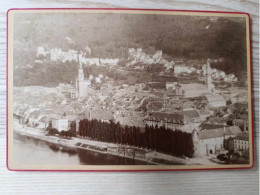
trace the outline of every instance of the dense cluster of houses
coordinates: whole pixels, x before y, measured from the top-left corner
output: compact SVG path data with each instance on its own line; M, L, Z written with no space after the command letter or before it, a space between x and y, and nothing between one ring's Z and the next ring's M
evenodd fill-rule
M49 50L47 50L43 47L38 47L37 52L37 58L40 58L35 60L36 63L43 63L43 59L39 57L43 56L43 57L48 59L53 62L57 62L59 61L64 63L67 62L72 62L72 61L87 65L96 65L98 66L103 65L107 65L116 66L119 61L118 57L114 59L104 58L105 59L99 58L95 58L91 57L91 49L87 46L84 51L79 51L71 49L67 51L62 51L62 49L60 48L52 48Z
M81 56L87 55L82 52L79 55L75 50L70 50L66 53L57 48L46 52L43 47L38 47L38 55L50 55L52 60L74 60L79 62L78 74L74 85L62 83L55 88L49 88L38 86L23 87L14 89L15 97L19 97L14 105L14 117L18 119L22 124L38 128L46 129L48 127L56 128L59 131L70 130L72 123L75 123L77 132L79 127L79 121L85 118L90 119L96 119L105 122L113 121L118 122L122 125L137 126L143 129L145 125L163 127L173 130L178 130L192 134L195 151L196 156L215 155L224 150L224 141L228 139L231 150L243 154L247 153L249 147L248 142L248 124L247 109L239 110L234 107L235 104L247 105L247 90L244 88L231 88L224 90L217 89L212 82L212 79L222 78L228 82L233 82L237 79L231 75L227 75L217 70L211 68L208 62L200 71L205 81L204 83L183 83L175 81L171 82L165 82L165 88L145 90L147 83L137 83L133 86L126 83L120 86L116 85L113 79L109 79L105 80L101 74L95 78L91 75L86 79L83 71L82 64L91 63ZM163 58L162 51L158 51L153 55L148 55L140 49L129 48L129 57L130 61L126 66L130 66L139 62L146 64L151 64L160 63L164 64L166 69L174 69L175 74L185 73L189 74L197 70L192 67L186 67L182 65L174 65L173 61L169 62ZM92 63L113 64L117 64L117 60L97 59L99 60ZM102 83L100 89L93 88L91 83L94 79L96 83ZM91 53L90 47L84 52ZM60 56L66 56L66 59Z
M172 69L175 63L171 60L172 61L169 61L163 57L163 54L161 50L156 51L155 54L150 55L146 53L141 48L133 49L135 48L131 48L129 49L128 60L131 62L129 62L125 65L130 66L134 65L138 63L150 65L155 64L162 64L166 70Z

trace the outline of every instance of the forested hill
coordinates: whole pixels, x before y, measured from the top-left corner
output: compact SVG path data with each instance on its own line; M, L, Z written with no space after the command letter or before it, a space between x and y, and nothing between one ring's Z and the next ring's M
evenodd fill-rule
M127 56L129 48L146 48L153 47L172 57L177 58L202 59L223 57L229 65L229 69L236 70L246 69L246 39L245 19L239 18L225 18L221 17L217 18L197 16L198 17L184 16L150 15L128 14L68 14L64 15L60 14L16 14L14 28L14 65L17 66L33 63L38 45L48 48L62 48L62 50L66 50L70 49L81 50L88 45L92 50L92 57L109 58L122 58ZM73 44L67 42L64 37L68 37L73 40Z

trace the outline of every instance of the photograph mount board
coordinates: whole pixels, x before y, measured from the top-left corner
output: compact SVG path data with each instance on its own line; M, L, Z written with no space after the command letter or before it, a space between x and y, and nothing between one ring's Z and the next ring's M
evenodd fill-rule
M252 87L250 49L250 25L249 14L242 13L159 10L117 9L10 9L8 13L8 95L7 161L9 170L97 171L129 171L249 168L253 166Z

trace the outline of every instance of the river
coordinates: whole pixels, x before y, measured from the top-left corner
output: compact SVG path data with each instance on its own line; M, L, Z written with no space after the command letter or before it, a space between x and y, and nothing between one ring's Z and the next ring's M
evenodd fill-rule
M81 149L73 149L68 147L58 146L51 143L26 136L14 133L13 158L13 163L19 165L141 165L148 164L145 162L112 155L100 153Z

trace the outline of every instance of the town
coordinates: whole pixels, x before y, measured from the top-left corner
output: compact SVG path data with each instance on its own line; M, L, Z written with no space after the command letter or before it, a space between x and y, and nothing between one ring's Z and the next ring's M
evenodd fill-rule
M151 143L144 138L137 141L127 138L123 141L114 141L116 144L143 149L147 151L155 151L183 158L184 156L192 159L196 159L195 163L204 164L209 162L218 164L233 163L249 163L248 91L246 85L242 86L238 85L239 80L234 74L230 74L211 66L223 59L210 59L196 60L188 62L182 59L173 59L165 54L160 50L136 48L129 48L127 59L103 59L91 57L91 49L88 45L83 51L70 50L66 51L56 48L48 50L43 47L38 47L35 64L45 64L47 59L53 62L74 62L77 67L77 77L69 83L60 83L55 87L48 87L35 85L18 87L14 87L13 111L15 120L19 121L19 127L41 130L64 136L73 136L78 138L85 137L92 140L103 142L107 141L111 142L116 139L116 135L110 139L96 136L84 126L94 120L105 126L111 123L120 125L125 131L130 128L132 133L127 136L137 135L150 136L149 132L157 131L150 134L158 138L151 138ZM169 142L176 147L187 147L183 153L174 149L170 151L162 147L157 147L163 136L159 131L166 132L177 139L181 137L187 137L187 144L182 145ZM100 68L104 70L98 74L86 72L88 67ZM30 68L30 65L20 68ZM73 132L72 135L65 132Z

